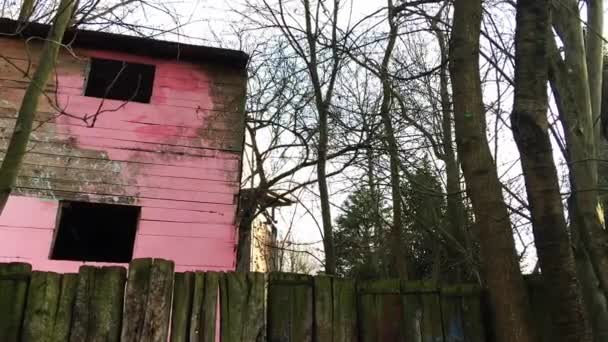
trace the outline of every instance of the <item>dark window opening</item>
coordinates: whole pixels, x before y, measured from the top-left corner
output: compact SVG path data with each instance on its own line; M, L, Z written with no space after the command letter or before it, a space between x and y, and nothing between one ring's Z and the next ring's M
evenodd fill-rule
M85 93L85 96L119 100L149 103L152 93L155 70L155 66L146 64L132 63L122 61L99 59L91 59Z
M61 205L55 239L50 259L63 260L109 262L125 263L131 261L132 257L137 225L140 213L140 207L133 206L65 201Z

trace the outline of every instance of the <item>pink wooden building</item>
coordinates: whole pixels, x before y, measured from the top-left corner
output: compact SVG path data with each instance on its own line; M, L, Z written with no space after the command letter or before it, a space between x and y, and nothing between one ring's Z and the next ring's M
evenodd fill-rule
M195 270L232 270L235 266L235 228L243 138L247 54L237 51L174 43L99 32L76 31L66 33L65 43L69 43L72 49L62 48L54 75L39 106L34 133L15 189L0 219L0 262L19 261L31 263L35 269L73 273L82 264L125 263L135 257L155 257L175 260L176 271ZM0 38L0 123L1 151L5 149L14 125L16 112L35 65L48 29L46 25L30 24L23 29L11 20L0 20L0 33L20 32L18 36Z

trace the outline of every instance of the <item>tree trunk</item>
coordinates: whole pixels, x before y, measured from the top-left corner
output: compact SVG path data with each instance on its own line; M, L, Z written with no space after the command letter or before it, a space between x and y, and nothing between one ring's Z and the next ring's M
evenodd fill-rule
M393 220L391 228L391 241L390 245L391 251L391 261L389 267L389 275L393 277L398 277L404 279L408 279L408 274L404 244L402 218L402 204L399 165L399 156L398 145L395 134L390 113L391 103L391 86L389 78L388 69L398 34L398 28L394 22L393 17L393 7L392 0L388 0L388 20L390 28L388 44L386 48L381 66L380 75L382 85L383 95L380 110L380 114L384 128L384 139L388 148L390 163L390 172Z
M470 246L466 237L466 223L465 210L461 194L460 179L460 173L455 151L453 146L452 123L452 114L448 84L448 66L449 54L444 34L435 24L433 28L439 44L441 56L440 79L440 94L442 122L442 142L444 154L442 158L445 164L446 170L446 189L447 215L449 223L450 233L466 249L467 253L471 253ZM463 266L474 267L467 259L468 257L447 248L447 254L448 262L451 266L444 276L449 282L455 283L462 282L464 275Z
M26 22L30 20L31 15L32 15L35 8L36 0L24 0L22 3L19 14L18 19L18 21L22 22Z
M482 98L479 64L479 39L482 14L481 0L456 0L454 4L454 21L452 37L450 69L452 84L458 154L462 160L462 166L469 195L471 199L475 216L481 252L481 264L489 299L490 308L493 314L497 342L535 342L536 338L530 317L529 303L523 279L520 270L508 211L502 196L501 186L488 144L486 134L485 113Z
M518 0L517 5L517 17L515 41L515 90L513 111L511 118L513 134L520 152L522 166L529 202L536 247L540 265L542 278L548 293L551 314L556 337L561 341L582 342L591 341L591 332L583 305L580 286L577 279L575 263L571 250L560 192L556 169L553 158L547 118L548 102L547 93L548 70L546 65L547 53L547 38L551 38L550 33L550 0Z
M24 95L16 121L15 127L10 140L4 159L0 168L0 213L2 212L15 182L28 144L38 104L39 99L45 88L55 64L60 46L66 29L71 17L75 0L62 0L59 5L55 18L47 39L44 44L43 50L39 60L38 65Z
M604 296L608 293L608 233L604 230L599 213L598 181L596 155L596 136L594 127L585 51L581 26L578 15L577 0L561 0L554 5L553 16L554 26L564 44L565 60L561 59L554 40L550 40L550 77L552 89L556 99L568 149L568 159L571 176L571 187L575 211L571 213L572 219L572 226L576 229L582 244L579 248L585 247Z
M589 75L588 79L589 83L591 106L594 129L594 134L599 148L600 132L602 94L603 72L603 0L587 0L587 22L588 28L586 40L587 63L587 67Z

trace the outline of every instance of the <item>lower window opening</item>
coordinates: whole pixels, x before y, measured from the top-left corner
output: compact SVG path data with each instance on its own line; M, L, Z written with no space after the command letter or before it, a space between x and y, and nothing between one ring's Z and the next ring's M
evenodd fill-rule
M60 260L87 261L125 263L132 260L135 237L141 208L136 206L67 201L62 201L59 213L58 225L56 229L55 240L51 253L51 259Z

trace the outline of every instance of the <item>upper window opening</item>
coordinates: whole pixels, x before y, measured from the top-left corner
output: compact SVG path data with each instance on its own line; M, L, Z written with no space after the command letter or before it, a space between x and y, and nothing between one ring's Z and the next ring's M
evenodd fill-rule
M85 92L85 96L145 103L149 103L152 93L155 70L154 65L127 62L116 60L111 60L92 58L90 63L90 67Z
M136 231L140 213L140 207L134 206L106 204L84 202L62 201L59 213L59 218L54 243L51 254L51 259L62 260L106 262L126 263L132 259Z

